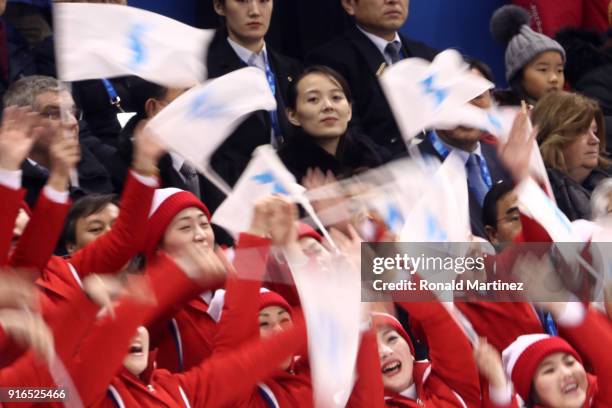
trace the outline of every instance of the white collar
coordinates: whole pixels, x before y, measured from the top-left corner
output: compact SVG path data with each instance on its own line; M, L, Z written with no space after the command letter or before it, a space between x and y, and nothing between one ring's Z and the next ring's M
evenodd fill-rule
M46 169L46 167L38 163L32 159L28 157L27 160L33 167L41 168Z
M417 392L415 383L414 383L406 389L403 391L399 394L407 398L415 400L417 399Z
M243 62L249 65L249 61L254 54L258 58L264 58L264 62L267 57L267 51L265 41L262 49L258 54L252 51L239 44L233 40L228 36L227 39L228 42L232 48Z
M454 151L462 160L465 165L469 158L470 154L474 153L482 159L485 157L482 155L481 143L477 141L477 146L472 152L468 152L464 150L454 147L448 144L441 138L437 132L435 132L435 137L437 137L440 142L450 151Z
M175 170L180 173L182 167L185 161L185 160L182 156L177 153L170 151L170 155L172 160L172 165Z
M368 32L358 25L357 27L365 36L371 40L383 56L389 65L391 63L390 59L385 53L385 49L390 42L398 41L401 45L402 43L398 33L396 32L393 41L388 41L385 39Z

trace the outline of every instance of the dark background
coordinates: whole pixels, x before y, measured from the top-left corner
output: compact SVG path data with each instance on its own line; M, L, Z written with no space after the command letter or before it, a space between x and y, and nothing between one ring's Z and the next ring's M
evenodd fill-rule
M494 43L489 32L489 20L494 10L507 2L506 0L410 0L410 16L401 31L411 38L422 41L438 49L455 48L473 57L484 60L493 68L498 85L504 85L503 66L503 47ZM275 0L275 8L268 40L272 47L285 54L300 58L313 47L322 43L340 31L350 22L340 5L340 0ZM212 0L128 0L131 6L148 9L198 27L213 28L219 23L212 7Z

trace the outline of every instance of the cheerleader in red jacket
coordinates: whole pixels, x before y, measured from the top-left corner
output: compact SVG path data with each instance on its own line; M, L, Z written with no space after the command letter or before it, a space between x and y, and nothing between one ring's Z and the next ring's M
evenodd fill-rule
M580 302L562 303L548 303L544 306L553 314L560 328L560 336L551 336L544 334L532 334L520 336L502 352L502 358L492 353L479 363L482 373L493 371L495 366L501 366L503 359L503 367L508 377L513 382L515 395L500 401L485 400L485 405L498 408L519 407L575 408L606 407L612 406L612 357L603 345L612 344L612 332L608 319L596 311L586 309ZM585 370L585 362L592 368L592 373Z
M429 349L429 361L415 361L414 347L408 334L396 318L386 313L371 313L372 329L364 334L357 362L357 381L348 404L350 408L401 407L478 407L481 403L481 397L478 372L472 356L472 348L465 335L439 301L433 300L429 302L407 302L399 304L419 321L424 332Z
M180 308L176 308L164 319L159 319L149 326L152 347L158 349L157 360L159 366L174 372L181 372L196 366L204 359L211 355L214 336L218 325L208 312L209 304L214 296L212 291L204 291L195 295L192 300ZM210 222L211 215L206 205L191 193L175 188L156 189L148 223L144 251L147 261L151 261L159 249L171 255L181 251L184 246L194 242L209 249L215 247L215 237Z
M221 322L225 328L224 335L216 337L213 355L226 353L241 344L259 339L265 339L276 333L284 333L295 325L295 311L281 295L271 291L261 291L261 281L265 270L267 258L272 245L283 246L297 243L297 232L295 225L297 210L294 205L280 197L273 196L262 200L255 205L252 223L248 232L240 234L236 245L234 263L235 273L228 275ZM234 407L259 407L263 408L308 407L313 406L312 388L308 363L303 346L278 366L274 373L261 383L251 387L250 392L235 401ZM293 250L297 250L303 256L299 246L292 245Z

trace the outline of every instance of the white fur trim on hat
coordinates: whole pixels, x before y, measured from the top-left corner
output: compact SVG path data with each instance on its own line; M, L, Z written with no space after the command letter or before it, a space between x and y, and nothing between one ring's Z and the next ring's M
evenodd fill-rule
M509 378L511 378L513 370L519 358L528 347L539 341L544 340L550 337L548 334L530 334L520 336L502 352L502 359L505 370Z
M156 189L154 195L151 206L149 217L151 217L163 202L171 196L177 193L185 191L177 188L172 187L170 188Z

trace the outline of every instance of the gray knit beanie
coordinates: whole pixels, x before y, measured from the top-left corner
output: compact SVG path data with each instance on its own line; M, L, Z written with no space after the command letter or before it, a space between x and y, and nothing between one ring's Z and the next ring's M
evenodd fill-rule
M496 10L491 19L490 24L490 29L494 39L506 46L505 58L506 78L509 81L524 67L541 53L548 51L556 51L561 54L564 62L566 58L564 49L559 43L545 35L535 32L529 27L530 17L527 11L518 6L512 5L506 5Z

